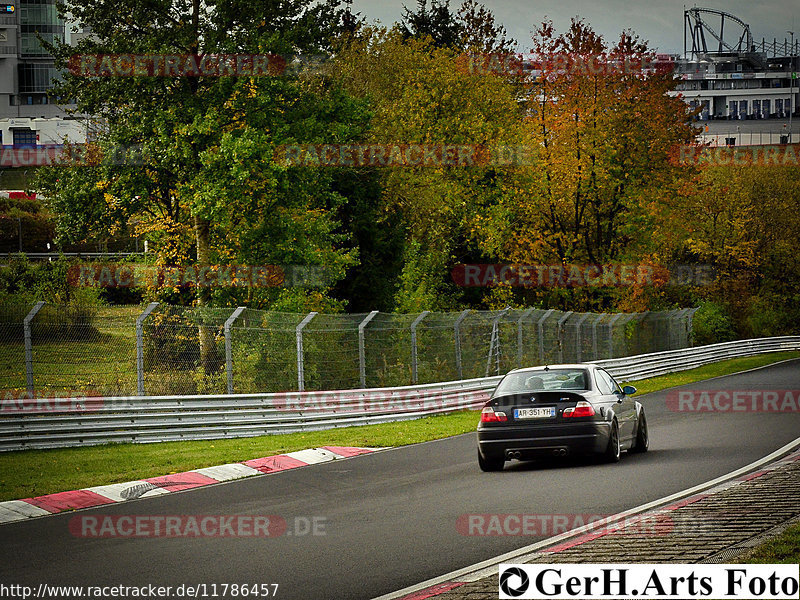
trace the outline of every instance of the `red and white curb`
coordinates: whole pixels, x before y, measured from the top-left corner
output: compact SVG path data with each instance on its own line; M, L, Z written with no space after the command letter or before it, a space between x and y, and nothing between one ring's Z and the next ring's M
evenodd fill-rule
M384 448L349 447L343 446L324 446L319 448L309 449L234 463L208 467L141 480L97 486L84 489L57 493L19 500L0 502L0 524L119 502L160 495L248 477L276 472L375 452Z
M633 515L641 514L657 516L669 513L742 483L759 477L800 459L800 450L796 449L800 443L800 437L774 452L746 466L710 481L604 519L583 526L497 557L482 562L379 597L373 600L426 600L496 573L501 563L524 563L542 554L555 553L568 549L609 534L611 530L608 525L621 521ZM592 532L600 528L601 532Z

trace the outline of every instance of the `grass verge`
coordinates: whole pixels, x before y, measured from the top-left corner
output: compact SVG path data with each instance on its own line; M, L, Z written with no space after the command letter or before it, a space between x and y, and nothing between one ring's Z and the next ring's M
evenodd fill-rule
M795 564L800 563L800 523L796 523L786 529L779 535L773 538L749 552L741 558L743 563L760 564Z
M142 444L124 444L45 450L34 450L0 453L0 500L18 499L93 486L134 480L327 445L386 447L413 444L474 431L477 424L477 414L473 411L461 411L446 415L392 423L309 432L246 438ZM670 375L634 382L641 394L741 371L792 358L800 358L800 352L783 352L729 360Z

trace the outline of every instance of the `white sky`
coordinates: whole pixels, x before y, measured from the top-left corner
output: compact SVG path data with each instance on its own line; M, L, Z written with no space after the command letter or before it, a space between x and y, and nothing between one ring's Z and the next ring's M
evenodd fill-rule
M530 30L546 17L553 20L559 33L565 31L572 16L582 17L609 42L615 40L623 29L630 28L659 52L683 52L683 6L692 7L694 3L681 0L588 0L483 0L483 4L490 9L519 44L519 51L529 50ZM795 41L800 35L800 0L702 0L699 6L721 10L732 14L749 24L755 42L760 42L763 36L770 43L775 36L780 42L789 37L787 30L795 31ZM377 20L386 26L400 19L403 5L415 11L417 4L416 0L353 0L354 12L359 12L370 22ZM457 9L462 0L450 0L451 9ZM711 21L715 27L719 24L716 19ZM726 19L726 29L730 23Z

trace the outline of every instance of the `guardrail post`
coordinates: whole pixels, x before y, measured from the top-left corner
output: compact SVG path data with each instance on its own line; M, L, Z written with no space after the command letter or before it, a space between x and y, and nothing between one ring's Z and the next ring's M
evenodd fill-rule
M423 311L413 322L410 328L411 332L412 358L412 383L417 385L418 375L417 345L416 329L418 325L431 311Z
M609 322L609 356L606 358L613 358L614 356L613 331L613 327L617 320L622 317L624 313L618 313L613 316Z
M244 311L246 307L238 307L225 322L224 327L226 365L227 385L228 394L233 394L233 376L232 353L231 326L240 315Z
M458 379L463 379L462 358L460 327L462 322L469 314L471 310L466 309L458 316L454 324L455 361Z
M563 339L562 330L564 322L573 314L573 311L567 311L559 320L557 323L557 332L559 347L559 363L564 363L563 354Z
M32 399L34 395L33 364L32 349L31 321L39 311L45 303L44 301L38 301L32 308L28 314L24 319L23 323L24 341L24 348L26 372L26 380L28 397Z
M304 391L304 361L303 344L302 329L319 313L311 311L297 326L296 331L297 359L298 383L298 391Z
M522 368L523 354L523 323L531 314L536 309L532 307L527 309L517 321L517 363L519 368Z
M599 323L606 315L605 313L601 313L597 318L592 325L592 336L593 356L593 360L598 360L598 354L597 331L597 326Z
M545 321L556 309L549 309L537 322L538 341L539 351L539 363L544 365L544 350L543 329L543 325Z
M145 394L144 383L144 369L143 346L143 323L153 310L158 306L159 302L151 302L148 306L137 319L135 324L136 332L136 353L137 375L137 394L142 397Z
M500 360L500 345L498 325L500 320L511 308L506 306L492 321L492 329L490 339L490 345L487 360L487 364L485 376L488 377L491 367L491 362L494 348L497 347L496 360L496 374L499 374Z
M364 330L367 324L380 312L376 310L369 313L358 326L358 339L359 363L360 385L362 389L366 387L366 375L365 352L365 335Z
M576 328L576 361L580 364L582 361L582 351L583 341L581 335L582 325L585 320L592 314L590 313L584 313L578 322Z

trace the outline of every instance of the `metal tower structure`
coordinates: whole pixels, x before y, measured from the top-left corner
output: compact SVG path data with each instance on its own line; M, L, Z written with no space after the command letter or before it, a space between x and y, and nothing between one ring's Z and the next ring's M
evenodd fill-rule
M687 33L691 38L691 49L688 57L692 60L716 54L738 54L754 52L753 39L749 25L730 13L710 8L695 7L684 10L684 55L687 56ZM711 22L719 18L718 28L714 27ZM729 24L728 33L725 30L726 23L732 23L733 32ZM710 44L706 41L708 36L713 39ZM716 48L712 47L715 45L713 40L716 40Z

